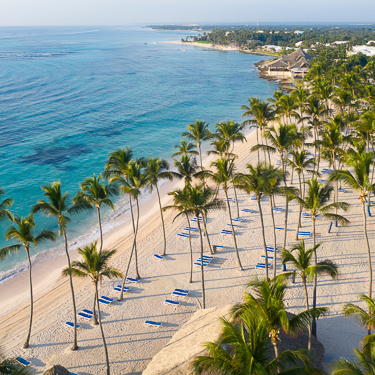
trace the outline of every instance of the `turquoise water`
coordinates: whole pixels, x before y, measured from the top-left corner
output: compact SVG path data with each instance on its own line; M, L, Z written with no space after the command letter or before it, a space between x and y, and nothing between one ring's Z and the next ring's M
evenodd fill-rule
M179 40L187 34L183 32L165 32L133 27L100 28L96 27L36 27L30 28L0 28L0 154L2 162L0 172L0 186L6 188L7 195L15 198L14 211L25 216L41 195L40 185L61 179L64 189L73 194L78 190L78 183L88 176L102 171L108 154L119 147L131 146L137 156L159 156L169 159L187 124L197 119L213 124L222 120L242 120L240 107L250 96L270 97L276 88L275 84L259 79L253 64L263 58L234 52L222 52L197 47L158 43L164 40ZM74 219L68 234L76 247L86 239L95 237L97 232L95 212L91 212ZM22 268L26 259L26 255L22 252L0 263L0 278ZM59 241L33 250L34 260L39 262L60 252ZM106 230L110 229L112 218L127 209L118 201L116 213L105 211ZM55 220L37 216L37 229L48 228L56 229ZM1 235L0 247L7 244Z

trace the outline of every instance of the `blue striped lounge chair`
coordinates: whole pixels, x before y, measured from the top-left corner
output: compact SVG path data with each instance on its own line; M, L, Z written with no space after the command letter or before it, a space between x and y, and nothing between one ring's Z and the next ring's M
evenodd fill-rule
M158 328L163 324L160 322L155 322L150 320L146 320L144 323L145 326L148 327Z
M276 230L280 231L284 231L284 228L280 227L275 227Z
M65 323L65 327L68 328L73 328L74 330L74 324L73 322L69 322L69 321ZM81 326L78 324L76 326L77 331L78 330L79 330Z
M69 373L72 375L78 375L78 374L71 372Z
M234 233L231 231L227 230L223 230L222 229L221 234L226 235L231 235Z
M165 305L168 305L173 307L176 308L179 306L180 302L175 301L167 299L164 302Z
M197 222L197 221L196 217L195 217L190 220L193 222ZM200 223L201 221L202 223L203 219L200 215L199 220Z
M324 184L326 183L326 180L322 179L321 180L320 178L319 183Z
M233 224L227 224L227 226L229 226L232 227L230 226L236 227L240 227L238 226L240 225L236 224L231 223Z
M122 287L121 285L117 285L114 289L114 291L119 292L121 292L121 287ZM123 291L123 293L127 293L130 289L130 287L128 287L124 286Z
M106 300L110 302L113 302L115 299L105 296L101 296L100 298L104 300Z
M273 207L273 211L277 213L281 213L283 210L283 208L279 207Z
M259 269L265 269L265 263L257 263L256 268ZM269 263L268 265L268 269L272 269L272 264Z
M201 267L202 263L200 262L195 262L193 265L196 267ZM203 267L205 267L209 264L208 263L203 262Z
M93 314L90 314L84 311L82 311L77 314L78 317L83 319L87 321L91 320L93 318Z
M231 203L235 203L235 199L233 198L228 198L228 201Z
M272 256L268 256L267 259L269 259L273 260L273 257ZM265 259L265 255L261 255L259 256L263 259Z
M154 258L159 261L161 261L165 258L164 257L157 254L154 254L153 257Z
M241 222L245 219L239 218L233 218L232 221L237 222Z
M130 282L131 283L137 283L141 280L137 279L136 279L128 277L127 279L126 277L126 281Z
M187 233L178 233L177 236L184 239L189 238L189 234Z
M221 245L214 245L212 245L217 247L215 248L222 249L225 247Z
M324 174L331 174L332 172L332 170L327 168L323 168L321 172Z
M251 197L252 202L253 201L256 201L257 199L255 194L254 193Z
M309 213L302 213L301 216L302 219L311 219L311 214Z
M194 232L197 231L198 231L198 229L194 227L190 227L190 231ZM189 227L186 227L182 230L186 231L189 231Z
M251 209L247 209L245 208L240 211L247 213L251 213L254 211Z
M311 236L311 232L303 231L299 231L298 234L298 236L303 237L309 237Z
M20 364L26 367L30 365L32 363L28 361L21 357L16 357L16 361Z
M342 188L341 188L337 190L339 191L337 192L342 193L346 193L346 190Z
M93 312L92 311L87 309L83 309L82 312L87 313L85 314L93 315Z
M175 289L172 293L172 297L173 296L181 298L184 298L188 296L189 292L189 291L179 289Z
M274 252L274 248L269 246L266 247L267 252L275 253ZM279 250L280 249L276 248L276 252L279 252Z
M209 264L212 260L214 258L211 258L203 257L203 263L205 263ZM200 262L201 261L201 257L199 257L196 262Z

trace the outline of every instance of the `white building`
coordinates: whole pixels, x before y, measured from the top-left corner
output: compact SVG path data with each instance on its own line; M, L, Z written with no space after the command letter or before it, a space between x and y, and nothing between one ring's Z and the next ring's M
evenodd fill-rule
M361 53L367 56L375 56L375 47L364 45L360 46L353 46L353 48L351 52L348 52L348 55L353 55L359 53Z

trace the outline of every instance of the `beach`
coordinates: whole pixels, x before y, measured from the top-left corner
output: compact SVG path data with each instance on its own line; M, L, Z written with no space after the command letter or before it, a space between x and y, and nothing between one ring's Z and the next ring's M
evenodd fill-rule
M162 43L176 44L179 45L191 46L202 47L216 50L223 51L240 51L240 48L236 47L227 46L215 45L208 43L189 42L173 41L163 41Z
M201 306L200 268L194 268L192 285L188 283L190 267L189 242L176 236L186 225L186 218L173 219L177 213L170 210L165 212L165 220L167 240L167 254L164 260L158 263L152 255L161 253L163 241L157 202L155 198L142 207L138 242L140 282L130 288L121 302L115 301L113 306L102 308L103 327L107 342L112 373L141 374L153 356L165 346L173 335ZM21 356L29 361L36 374L40 374L53 364L61 364L69 370L82 375L103 373L105 362L99 327L82 321L78 337L79 351L70 351L72 332L64 327L65 321L72 321L72 306L68 280L60 277L62 268L67 264L63 256L32 269L35 286L34 321L29 349L22 349L28 326L29 310L27 272L22 273L0 286L0 336L5 355ZM352 223L346 227L335 227L328 233L329 223L319 218L316 223L317 240L323 242L318 251L318 260L330 259L339 265L340 277L338 281L332 281L327 275L318 279L317 306L329 307L329 314L318 322L318 338L325 347L328 359L340 355L352 355L353 346L357 346L365 333L353 320L344 318L341 313L342 305L349 302L358 303L358 293L366 293L368 276L367 255L363 237L361 207L356 193L348 191L339 195L339 200L352 204L346 216ZM246 285L254 275L263 276L265 271L254 269L263 252L260 222L257 204L242 192L238 192L239 207L253 209L252 213L239 212L244 220L236 231L239 252L244 270L239 272L232 237L223 237L220 233L229 223L228 212L223 210L210 212L208 216L208 228L211 244L221 246L212 263L205 268L206 308L240 302ZM121 270L125 270L132 242L132 236L128 223L113 230L105 235L104 248L118 250L111 264ZM239 156L236 162L237 172L245 172L247 163L257 163L257 153L250 153L250 149L256 142L256 133L249 133L246 143L236 144L233 152ZM94 289L87 280L74 279L77 309L92 308ZM301 281L297 279L287 292L286 302L292 312L299 312L305 309L304 295ZM287 240L288 246L295 243L295 233L299 208L296 203L291 203L289 209ZM188 298L184 299L176 310L163 304L175 288L187 289L191 291ZM268 197L262 200L267 245L272 246L272 225ZM116 297L113 287L119 284L120 280L104 281L98 293L111 297ZM162 204L167 205L169 200L168 191L182 184L173 182L162 185ZM146 319L163 322L163 326L156 330L143 326ZM192 241L195 261L199 256L199 237L194 233ZM368 228L370 243L374 243L374 221L369 217ZM275 214L276 225L284 225L284 213ZM302 230L311 231L311 221L302 220ZM286 203L282 197L276 197L276 206L284 208ZM277 232L277 241L280 248L283 238L283 232ZM237 216L235 204L231 203L232 217ZM133 263L128 276L135 277ZM306 245L312 246L312 238L307 238ZM313 284L309 284L308 290L311 298ZM77 252L72 252L72 259L78 259ZM207 167L212 158L204 160ZM293 184L298 187L296 175ZM280 262L276 272L281 272ZM224 198L222 190L219 197ZM208 249L205 241L206 255Z

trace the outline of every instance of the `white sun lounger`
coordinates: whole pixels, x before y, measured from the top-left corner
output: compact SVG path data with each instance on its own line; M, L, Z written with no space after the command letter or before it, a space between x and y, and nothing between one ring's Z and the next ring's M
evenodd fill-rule
M65 327L70 328L74 328L74 324L73 322L69 322L69 321L65 323ZM78 324L76 324L76 329L79 330L81 326Z
M198 229L194 227L190 227L190 231L193 231L194 232L198 230ZM182 230L186 231L189 231L189 227L186 227Z
M117 285L114 289L114 291L119 292L121 292L121 285ZM130 289L130 287L128 287L124 286L123 291L123 293L125 293L129 291Z
M26 367L30 365L32 363L28 361L21 357L16 357L16 361L22 365Z
M265 269L265 263L257 263L256 268L259 269ZM272 264L268 263L268 269L272 269Z
M113 302L115 299L105 296L101 296L100 298L104 300L106 300L110 302Z
M158 328L163 324L160 322L156 322L148 320L147 319L144 323L144 325L147 327L151 327Z
M162 261L164 259L163 256L157 255L159 254L154 254L153 257L154 258L159 261Z
M175 301L167 299L167 300L164 301L165 306L166 305L169 305L175 308L178 306L179 306L180 302Z
M243 209L240 211L247 213L251 213L254 211L251 209L245 209L247 208Z
M311 232L307 232L302 231L298 232L298 236L305 237L309 237L311 236Z
M127 281L133 283L137 283L141 280L137 279L136 279L128 277L126 280Z

